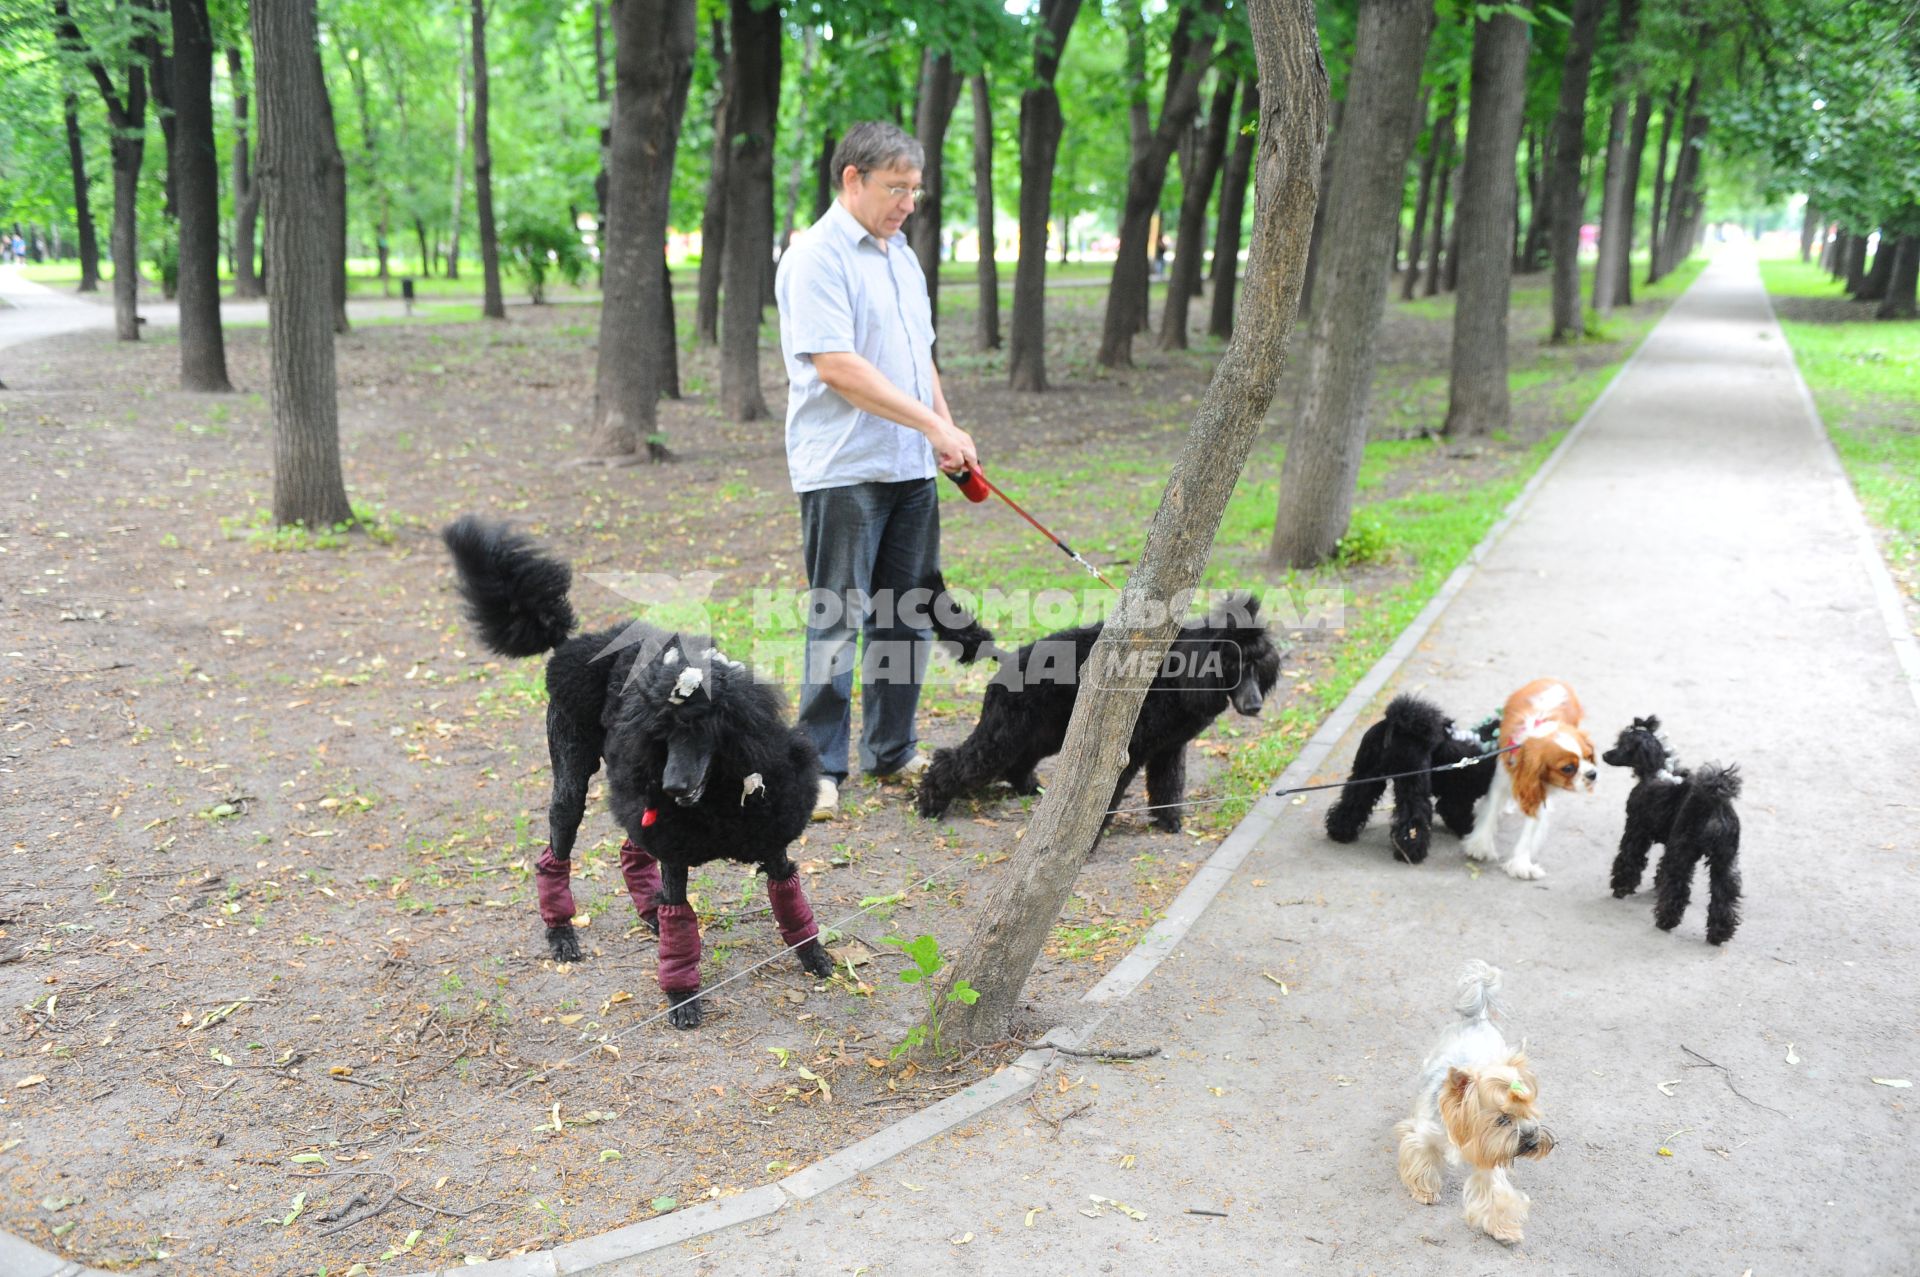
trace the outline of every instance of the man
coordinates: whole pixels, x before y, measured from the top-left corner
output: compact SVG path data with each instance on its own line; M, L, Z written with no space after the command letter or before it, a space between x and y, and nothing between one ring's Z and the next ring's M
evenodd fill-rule
M937 470L954 473L979 464L974 442L954 424L931 356L935 337L925 278L900 229L921 196L922 147L891 123L860 123L847 130L831 161L837 200L782 256L776 279L782 350L790 381L786 436L791 482L800 499L804 556L810 588L833 605L809 614L799 720L820 753L822 774L816 820L833 816L848 769L855 634L863 636L861 766L870 775L912 777L928 764L918 751L915 717L929 631L909 625L895 601L925 584L939 568Z

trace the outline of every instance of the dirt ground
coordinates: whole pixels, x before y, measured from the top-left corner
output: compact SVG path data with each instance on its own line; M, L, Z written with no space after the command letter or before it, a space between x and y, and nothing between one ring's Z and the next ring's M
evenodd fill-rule
M843 972L817 983L785 959L728 985L693 1034L655 1020L654 946L626 903L605 806L590 805L574 890L590 914L586 962L562 968L547 959L527 877L545 834L546 766L538 663L489 660L461 620L436 528L467 509L512 518L572 559L584 617L617 616L620 598L584 582L592 571L722 572L722 597L764 584L798 588L798 531L777 421L740 425L717 417L713 354L685 352L686 400L662 408L677 464L613 470L572 466L591 402L593 311L516 307L507 326L364 326L338 342L342 436L349 487L382 529L333 547L286 548L264 526L270 479L264 329L228 330L235 397L177 393L175 348L164 332L134 348L90 332L13 350L0 409L0 615L0 795L9 861L0 870L0 990L17 1010L0 1029L0 1227L93 1266L243 1274L410 1270L548 1245L778 1178L981 1076L1013 1043L919 1073L889 1057L923 1008L884 938L932 934L951 953L1019 835L1027 803L1000 792L921 823L902 789L855 781L840 821L814 827L796 853L822 924L865 910L834 946ZM1135 463L1117 482L1156 490L1220 348L1165 355L1141 340L1137 371L1111 376L1090 367L1101 291L1060 289L1053 297L1055 395L1007 392L1000 356L947 353L948 395L990 459L1011 467L1060 470L1121 451ZM1095 854L1030 988L1023 1033L1042 1033L1157 916L1228 822L1202 807L1185 834L1160 834L1125 816ZM713 985L779 948L757 879L730 865L696 881ZM1381 431L1431 413L1434 373L1445 369L1445 321L1396 309L1382 337ZM1530 441L1570 422L1550 375L1524 395L1512 439L1400 468L1393 485L1462 486L1513 469ZM1207 798L1233 752L1267 729L1334 658L1340 633L1295 634L1286 683L1259 724L1225 719L1196 744L1190 796ZM950 576L1006 553L1054 554L1013 520L955 519L946 532ZM1046 512L1090 543L1136 554L1144 530L1097 503ZM926 743L953 743L970 727L979 681L928 697ZM1411 570L1402 564L1353 575L1351 607ZM1618 345L1596 342L1565 363L1566 372L1619 358ZM1220 549L1258 585L1257 547ZM957 289L942 297L952 332L969 332ZM785 402L776 354L765 353L768 401ZM1537 341L1538 324L1517 323L1516 352Z

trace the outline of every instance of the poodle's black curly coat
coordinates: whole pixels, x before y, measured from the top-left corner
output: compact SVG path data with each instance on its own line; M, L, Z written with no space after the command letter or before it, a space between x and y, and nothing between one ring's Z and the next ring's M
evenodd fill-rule
M1142 766L1153 826L1177 832L1185 796L1185 747L1230 705L1243 715L1256 716L1279 678L1280 654L1260 619L1258 598L1236 592L1204 618L1185 620L1145 697L1110 806L1117 806ZM937 750L920 786L916 805L923 818L940 818L955 799L1004 778L1019 795L1039 792L1035 766L1062 748L1089 656L1103 628L1095 624L1056 632L1027 645L1006 660L985 693L979 724L959 747Z
M1655 843L1665 846L1655 878L1655 926L1669 931L1678 925L1689 903L1695 866L1706 859L1710 892L1706 932L1708 943L1718 945L1731 938L1738 926L1742 884L1738 864L1741 823L1733 803L1743 786L1737 765L1704 764L1696 770L1685 769L1663 735L1657 715L1634 719L1602 757L1608 764L1632 769L1637 783L1627 798L1625 830L1612 869L1611 890L1616 899L1636 893Z
M1350 780L1324 819L1329 838L1347 844L1357 840L1389 782L1381 777L1393 776L1394 799L1389 836L1396 860L1417 865L1427 857L1435 812L1456 836L1463 838L1473 830L1475 805L1490 789L1496 763L1493 755L1501 723L1498 715L1488 717L1473 728L1463 728L1432 703L1410 693L1397 696L1363 736L1356 752ZM1478 756L1484 761L1463 768L1458 764Z

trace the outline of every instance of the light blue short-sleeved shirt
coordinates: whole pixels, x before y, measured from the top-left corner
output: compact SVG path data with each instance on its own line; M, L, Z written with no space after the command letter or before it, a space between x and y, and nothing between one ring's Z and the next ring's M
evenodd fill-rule
M796 493L865 482L892 482L931 478L938 473L933 449L923 433L858 409L822 382L810 356L822 353L853 352L866 359L899 390L930 407L934 404L932 348L935 337L925 276L903 233L894 235L885 250L837 199L814 225L794 238L779 262L776 284L782 352L790 382L786 437L791 483Z

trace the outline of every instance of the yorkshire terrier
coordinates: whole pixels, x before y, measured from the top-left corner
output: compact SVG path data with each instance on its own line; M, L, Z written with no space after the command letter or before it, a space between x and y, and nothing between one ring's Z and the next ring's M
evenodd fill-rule
M1462 968L1454 1008L1458 1015L1425 1062L1413 1114L1396 1125L1399 1176L1417 1202L1433 1205L1444 1188L1443 1162L1471 1166L1464 1192L1464 1217L1470 1225L1505 1243L1521 1241L1531 1199L1510 1181L1507 1168L1518 1158L1543 1159L1557 1143L1537 1113L1538 1084L1524 1050L1512 1051L1493 1022L1501 977L1498 969L1474 959Z
M1612 871L1612 894L1622 899L1638 890L1653 844L1665 846L1656 875L1655 926L1664 931L1675 929L1687 909L1696 863L1705 858L1710 889L1706 941L1717 946L1731 938L1738 926L1741 885L1738 858L1741 825L1733 803L1743 787L1737 765L1704 764L1695 771L1684 768L1662 732L1657 715L1634 719L1602 757L1609 765L1632 768L1637 782L1627 799L1625 827Z
M1473 831L1475 803L1487 793L1494 777L1499 718L1493 715L1473 729L1456 723L1437 706L1411 693L1394 697L1381 719L1368 728L1357 747L1350 780L1325 818L1325 828L1332 841L1349 844L1358 838L1389 783L1384 777L1393 776L1393 803L1388 836L1396 859L1408 864L1420 864L1427 856L1436 812L1449 830L1462 839Z

